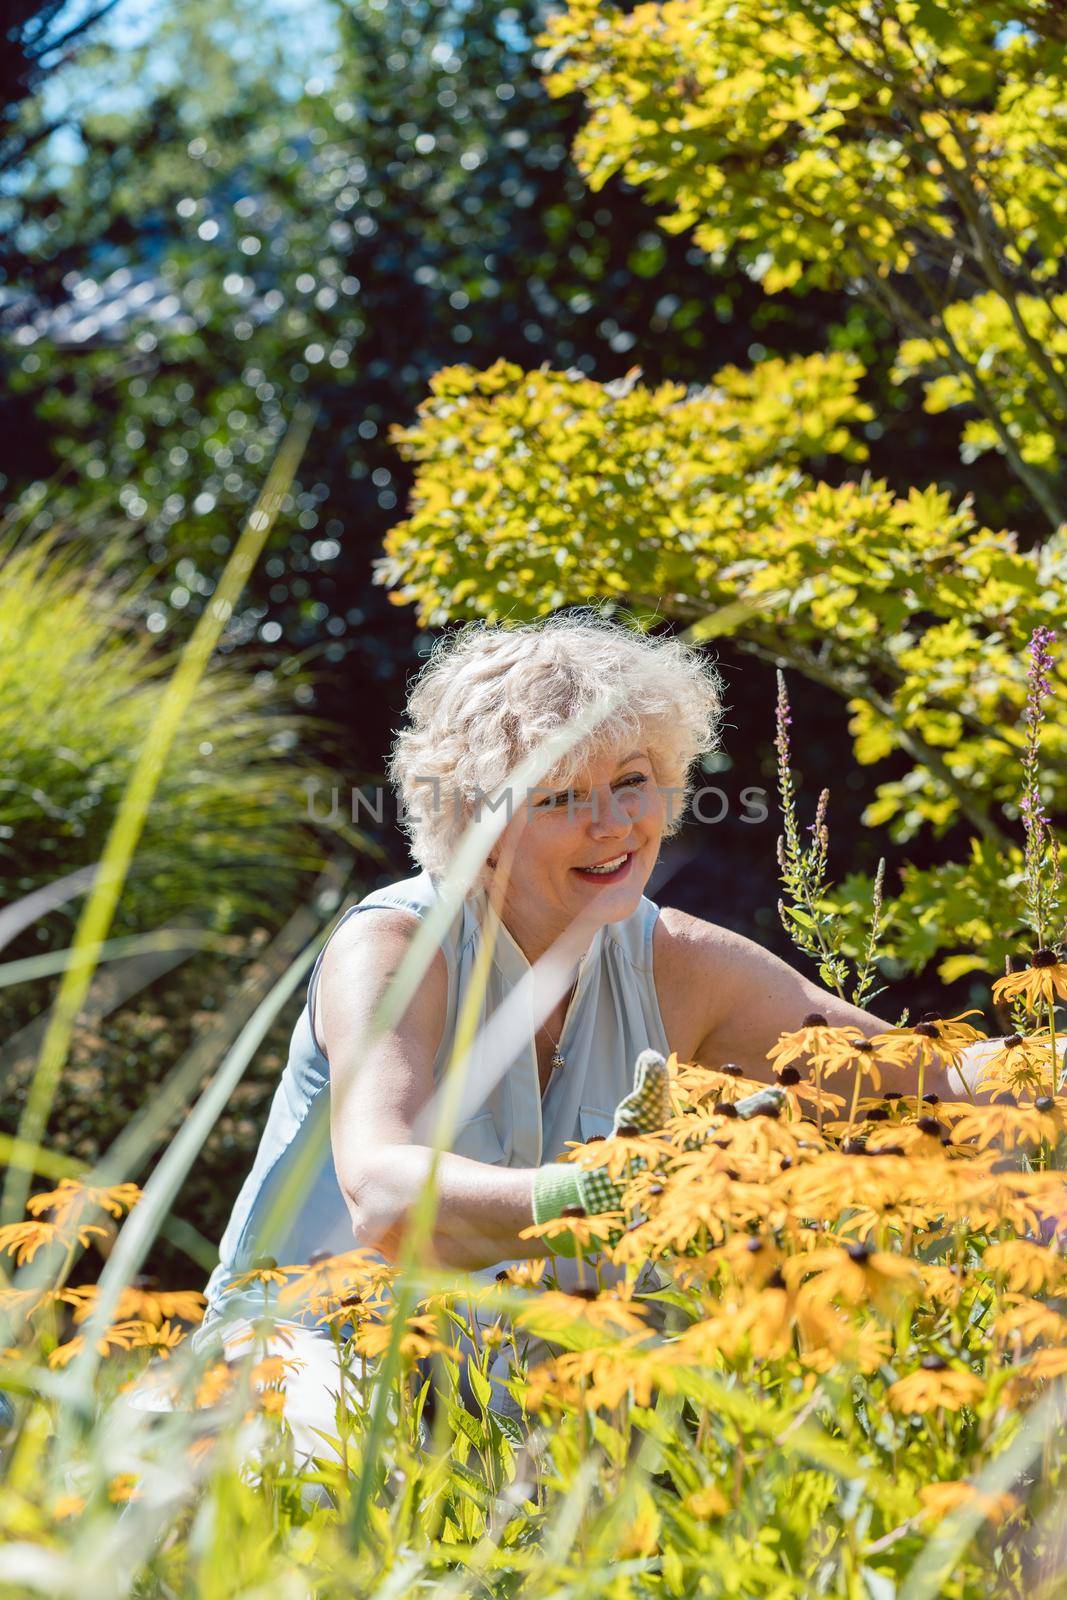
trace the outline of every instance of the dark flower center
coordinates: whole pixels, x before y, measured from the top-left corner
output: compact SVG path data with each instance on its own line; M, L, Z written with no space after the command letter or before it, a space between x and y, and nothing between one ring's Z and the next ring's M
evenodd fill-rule
M764 1241L758 1237L751 1237L746 1242L746 1248L749 1253L756 1254L760 1253L764 1248Z
M921 1132L941 1138L942 1126L936 1117L925 1116L918 1119L917 1126Z
M745 1076L743 1068L737 1064L732 1062L725 1062L718 1068L719 1072L728 1076L737 1078Z
M1048 1112L1055 1109L1055 1102L1053 1098L1048 1096L1040 1096L1035 1099L1035 1108L1040 1112Z
M795 1066L789 1065L781 1070L777 1075L778 1080L781 1084L789 1086L797 1084L800 1080L800 1072Z
M867 1264L870 1259L871 1251L868 1245L857 1242L848 1246L848 1255L852 1261L862 1266Z
M939 1030L935 1023L928 1022L920 1022L915 1025L913 1030L916 1034L925 1038L935 1039L939 1037Z
M939 1371L946 1370L948 1364L942 1357L936 1354L927 1354L922 1359L920 1365L923 1370L932 1371Z
M565 1218L576 1218L588 1216L586 1210L581 1204L570 1204L562 1208L560 1215Z
M1034 951L1031 960L1031 965L1036 968L1047 968L1058 964L1058 958L1056 952L1048 949L1039 949Z
M1004 1039L1005 1048L1016 1048L1024 1043L1023 1036L1017 1033L1013 1033Z
M738 1113L736 1107L732 1102L721 1102L717 1108L719 1114L728 1118L738 1118Z
M571 1292L572 1297L579 1298L588 1301L592 1301L597 1299L599 1295L599 1289L589 1286L580 1286L572 1289Z
M818 1012L812 1012L805 1016L802 1023L802 1027L806 1028L815 1027L824 1027L828 1026L826 1017L822 1014Z

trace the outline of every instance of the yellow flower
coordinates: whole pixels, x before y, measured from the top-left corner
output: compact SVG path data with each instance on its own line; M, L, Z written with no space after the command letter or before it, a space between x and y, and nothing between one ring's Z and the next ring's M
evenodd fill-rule
M547 1257L532 1257L503 1269L497 1276L498 1281L517 1287L537 1287L543 1280L548 1263Z
M362 1247L352 1251L315 1258L279 1291L278 1300L280 1310L304 1307L320 1325L344 1326L381 1308L381 1289L395 1277L395 1271L378 1252Z
M1020 1503L1017 1497L1008 1491L993 1493L980 1491L974 1484L965 1479L928 1484L920 1488L919 1497L927 1517L936 1523L961 1505L973 1506L981 1512L983 1519L998 1525L1017 1511Z
M514 1324L545 1338L577 1328L591 1327L640 1335L648 1332L648 1325L641 1305L612 1291L600 1291L592 1287L586 1290L574 1290L569 1292L545 1290L513 1312Z
M117 1219L121 1218L142 1198L142 1190L131 1181L110 1186L91 1186L74 1179L63 1178L55 1190L35 1195L28 1200L26 1210L32 1216L39 1217L46 1211L51 1211L57 1223L63 1224L76 1219L89 1210L100 1209Z
M1018 1294L1005 1294L995 1322L996 1334L1018 1352L1022 1347L1037 1345L1067 1347L1067 1319L1040 1301Z
M107 1237L107 1228L93 1224L79 1223L72 1232L55 1223L36 1219L17 1222L0 1227L0 1253L14 1254L16 1265L20 1266L32 1261L41 1249L56 1244L67 1246L75 1242L85 1247L93 1236Z
M568 1405L589 1410L616 1406L632 1394L634 1404L646 1407L651 1404L656 1387L662 1384L662 1373L650 1359L649 1351L637 1348L642 1336L638 1334L622 1338L609 1346L563 1353L532 1368L526 1375L525 1404L530 1411L548 1407L558 1410Z
M985 1382L970 1370L951 1367L941 1356L929 1355L923 1358L919 1369L890 1385L886 1392L887 1403L898 1412L923 1414L938 1409L958 1410L979 1400L985 1392Z
M459 1360L454 1347L440 1340L434 1318L430 1316L414 1315L408 1317L400 1341L401 1358L416 1361L435 1352L453 1361ZM391 1342L392 1326L390 1320L367 1322L354 1334L353 1343L357 1352L369 1358L377 1358L384 1354Z
M209 1366L201 1377L193 1400L197 1408L208 1408L219 1403L233 1388L235 1381L233 1367L225 1361L218 1361Z
M116 1323L97 1339L95 1347L99 1354L106 1357L114 1350L128 1350L133 1348L139 1332L144 1325L136 1322ZM84 1335L76 1335L73 1339L56 1347L48 1355L48 1365L53 1368L65 1366L85 1347Z
M549 1219L540 1224L532 1224L518 1233L520 1239L543 1239L550 1244L557 1238L563 1238L583 1249L601 1250L607 1243L614 1228L626 1225L627 1215L622 1210L601 1212L592 1217L586 1215L580 1216L568 1214L575 1208L567 1207L568 1215Z
M868 1245L859 1242L844 1248L833 1246L792 1257L783 1265L783 1275L788 1283L794 1286L811 1274L807 1287L814 1294L825 1299L837 1298L856 1307L869 1301L885 1314L892 1314L903 1296L917 1294L922 1285L914 1263L904 1257L888 1252L872 1250Z
M143 1287L136 1282L122 1290L115 1312L116 1320L138 1320L158 1326L171 1319L194 1323L202 1321L206 1301L205 1296L198 1290L161 1291ZM84 1297L75 1310L74 1319L76 1323L83 1322L90 1314L96 1291L93 1285L74 1292Z
M731 1277L737 1284L759 1289L781 1268L783 1260L782 1252L773 1242L756 1234L734 1235L722 1246L710 1252L703 1259L703 1272L710 1275L721 1263L728 1268Z
M584 1144L568 1143L568 1153L563 1159L572 1161L584 1170L601 1170L613 1180L626 1180L630 1175L632 1162L643 1161L653 1164L661 1160L665 1153L662 1131L658 1130L651 1134L637 1134L598 1140Z
M236 1275L227 1282L224 1292L228 1294L251 1284L276 1285L286 1285L291 1277L304 1273L308 1269L303 1265L294 1265L280 1266L273 1257L261 1257L245 1271Z
M983 1266L988 1270L1003 1275L1007 1284L1012 1290L1032 1293L1057 1287L1063 1282L1065 1267L1061 1255L1046 1246L1021 1239L1016 1239L987 1246L983 1256Z
M150 1321L142 1320L130 1324L131 1340L130 1348L146 1348L154 1351L159 1358L168 1359L172 1350L185 1339L186 1334L181 1328L172 1326L168 1320L158 1325Z
M1040 949L1033 952L1030 966L1018 973L1013 973L994 981L992 988L994 1003L1007 1002L1021 997L1031 1012L1036 1012L1040 1006L1054 1004L1057 998L1067 999L1067 964L1060 961L1056 951L1048 949Z
M857 1034L854 1029L834 1029L834 1036L815 1052L815 1061L822 1075L828 1077L839 1071L858 1073L861 1081L866 1077L876 1091L881 1083L879 1065L881 1060L889 1060L888 1056L880 1057L876 1039L869 1039Z
M1011 1151L1026 1145L1036 1146L1044 1140L1057 1141L1063 1132L1064 1102L1041 1096L1033 1108L986 1105L964 1114L955 1122L952 1141L959 1146L971 1141L980 1151L991 1147Z
M767 1054L767 1058L778 1073L794 1062L823 1056L845 1035L853 1035L856 1030L831 1027L824 1016L818 1013L811 1013L804 1020L799 1029L782 1033Z
M1003 1089L1015 1093L1021 1089L1038 1090L1043 1085L1051 1084L1052 1060L1051 1042L1047 1036L1011 1034L996 1042L1001 1046L983 1058L982 1071L976 1085L981 1093L990 1094Z

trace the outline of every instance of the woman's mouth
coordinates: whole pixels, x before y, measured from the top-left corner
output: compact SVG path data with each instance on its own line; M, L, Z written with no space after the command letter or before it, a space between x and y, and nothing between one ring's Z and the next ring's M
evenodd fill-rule
M613 883L619 881L627 874L634 854L630 852L606 859L602 862L572 869L580 877L588 882L601 883Z

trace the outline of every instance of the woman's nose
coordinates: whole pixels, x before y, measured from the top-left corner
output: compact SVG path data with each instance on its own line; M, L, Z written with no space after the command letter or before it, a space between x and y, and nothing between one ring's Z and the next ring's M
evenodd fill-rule
M632 829L633 819L625 802L622 798L610 792L608 794L595 797L594 804L590 807L589 824L589 832L597 838L627 835Z

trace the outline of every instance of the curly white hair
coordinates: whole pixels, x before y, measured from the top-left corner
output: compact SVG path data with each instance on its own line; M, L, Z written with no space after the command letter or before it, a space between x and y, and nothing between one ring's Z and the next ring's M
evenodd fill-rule
M574 716L603 700L606 684L621 692L614 708L577 742L565 758L538 780L538 787L567 788L591 762L636 743L647 749L657 783L689 798L692 789L691 770L698 757L717 748L723 711L720 674L701 652L674 638L651 635L608 617L594 607L578 607L530 622L503 625L474 621L439 637L408 692L408 726L396 733L387 774L403 802L401 818L415 862L434 877L443 876L480 797L490 796L525 755ZM665 838L677 832L684 818L685 805L669 807ZM485 882L484 866L475 886Z

